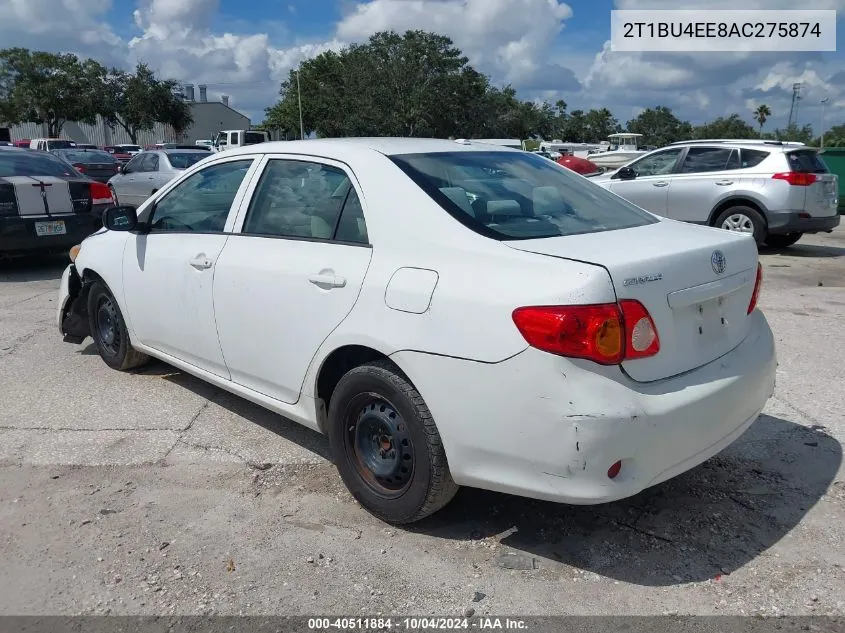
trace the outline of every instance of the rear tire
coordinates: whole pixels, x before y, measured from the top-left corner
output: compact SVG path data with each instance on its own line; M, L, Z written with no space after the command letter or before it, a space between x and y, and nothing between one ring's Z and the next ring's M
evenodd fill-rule
M797 233L768 235L765 239L765 243L769 246L777 249L786 248L796 243L803 235L803 233Z
M141 366L150 360L148 356L134 349L131 344L125 322L116 300L105 284L98 281L93 283L90 289L88 299L89 331L97 347L99 354L105 363L110 367L117 370L124 371Z
M715 221L715 227L742 233L752 234L758 246L764 242L767 232L767 228L765 220L761 214L755 209L749 206L737 205L726 209L718 215Z
M380 519L393 524L408 524L419 520L441 509L453 498L458 489L451 476L441 438L427 406L419 393L395 365L387 361L377 361L354 368L341 378L331 397L328 420L330 444L334 461L346 486L361 506Z

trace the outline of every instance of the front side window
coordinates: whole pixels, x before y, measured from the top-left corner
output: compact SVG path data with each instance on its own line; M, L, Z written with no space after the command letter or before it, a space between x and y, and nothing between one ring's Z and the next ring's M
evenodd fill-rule
M232 205L243 180L252 163L252 159L247 159L211 165L193 174L180 183L153 206L149 224L151 232L219 232L223 230Z
M124 171L126 173L133 173L142 171L141 166L143 161L145 157L143 154L139 154L130 160L126 165Z
M367 243L367 234L360 202L349 177L344 171L336 167L305 161L274 159L269 162L256 188L245 219L243 233L268 236L313 239L333 239L357 243Z
M701 173L721 171L733 169L737 169L740 167L739 156L739 151L731 148L717 147L690 147L684 160L680 173Z
M613 230L649 224L659 221L651 215L562 166L530 153L490 151L465 151L391 156L391 160L444 209L469 228L488 237L501 240L541 238ZM414 221L410 217L396 221Z
M682 148L672 148L646 156L631 164L630 166L638 177L665 175L672 173L676 163L682 151Z

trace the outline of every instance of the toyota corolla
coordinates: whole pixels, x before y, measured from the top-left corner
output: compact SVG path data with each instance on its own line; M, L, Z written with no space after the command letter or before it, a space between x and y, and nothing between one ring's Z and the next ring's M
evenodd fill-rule
M103 360L116 370L129 370L154 357L327 435L339 474L361 506L390 523L413 523L445 506L461 485L573 504L596 504L628 497L690 469L726 448L756 420L774 389L776 358L772 332L757 303L762 278L755 242L750 236L676 222L650 214L553 162L524 152L461 141L377 138L264 143L209 156L160 189L139 207L114 207L103 212L104 229L75 247L61 283L57 324L66 341L76 344L91 336Z

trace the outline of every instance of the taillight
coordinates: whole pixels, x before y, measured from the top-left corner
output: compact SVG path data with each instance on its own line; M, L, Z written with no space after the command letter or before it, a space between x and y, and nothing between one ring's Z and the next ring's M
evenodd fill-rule
M73 166L78 172L83 174L86 172L86 168L84 164L73 164Z
M529 345L538 349L566 357L587 359L603 365L619 364L624 360L630 360L655 355L659 350L659 339L653 321L644 306L635 300L623 300L618 303L568 306L541 306L517 308L512 316L517 327Z
M813 184L817 181L817 176L813 173L792 171L788 172L777 173L772 176L773 179L783 180L794 186L809 186Z
M762 283L762 265L758 262L755 284L749 305L747 310L747 314L751 314L756 307Z
M100 205L113 204L114 202L112 196L111 189L106 184L98 182L90 183L90 193L92 200L92 205Z

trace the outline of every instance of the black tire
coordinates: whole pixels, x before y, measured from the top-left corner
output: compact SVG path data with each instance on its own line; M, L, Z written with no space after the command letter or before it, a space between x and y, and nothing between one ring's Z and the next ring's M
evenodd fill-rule
M767 232L767 226L764 217L754 208L742 205L738 205L727 208L718 215L715 221L714 226L728 230L735 230L739 232L748 232L753 233L753 236L758 246L764 242ZM739 222L728 222L729 219L733 219L735 217L738 219L743 218L740 222L745 227L747 227L746 219L753 227L751 231L739 231ZM737 228L733 229L728 228L727 224L737 225Z
M393 524L408 524L419 520L439 510L451 501L458 489L451 476L442 442L434 421L421 395L395 365L388 361L377 361L354 368L341 378L331 397L328 419L328 432L333 458L344 483L361 506L380 519ZM374 467L367 467L364 459L376 462Z
M796 243L804 234L799 232L798 233L780 234L770 234L765 239L765 243L769 246L777 249L786 248Z
M89 331L101 357L108 366L117 370L124 371L138 367L148 362L150 357L132 348L125 322L117 302L111 292L104 283L98 281L93 283L89 291L88 298Z

